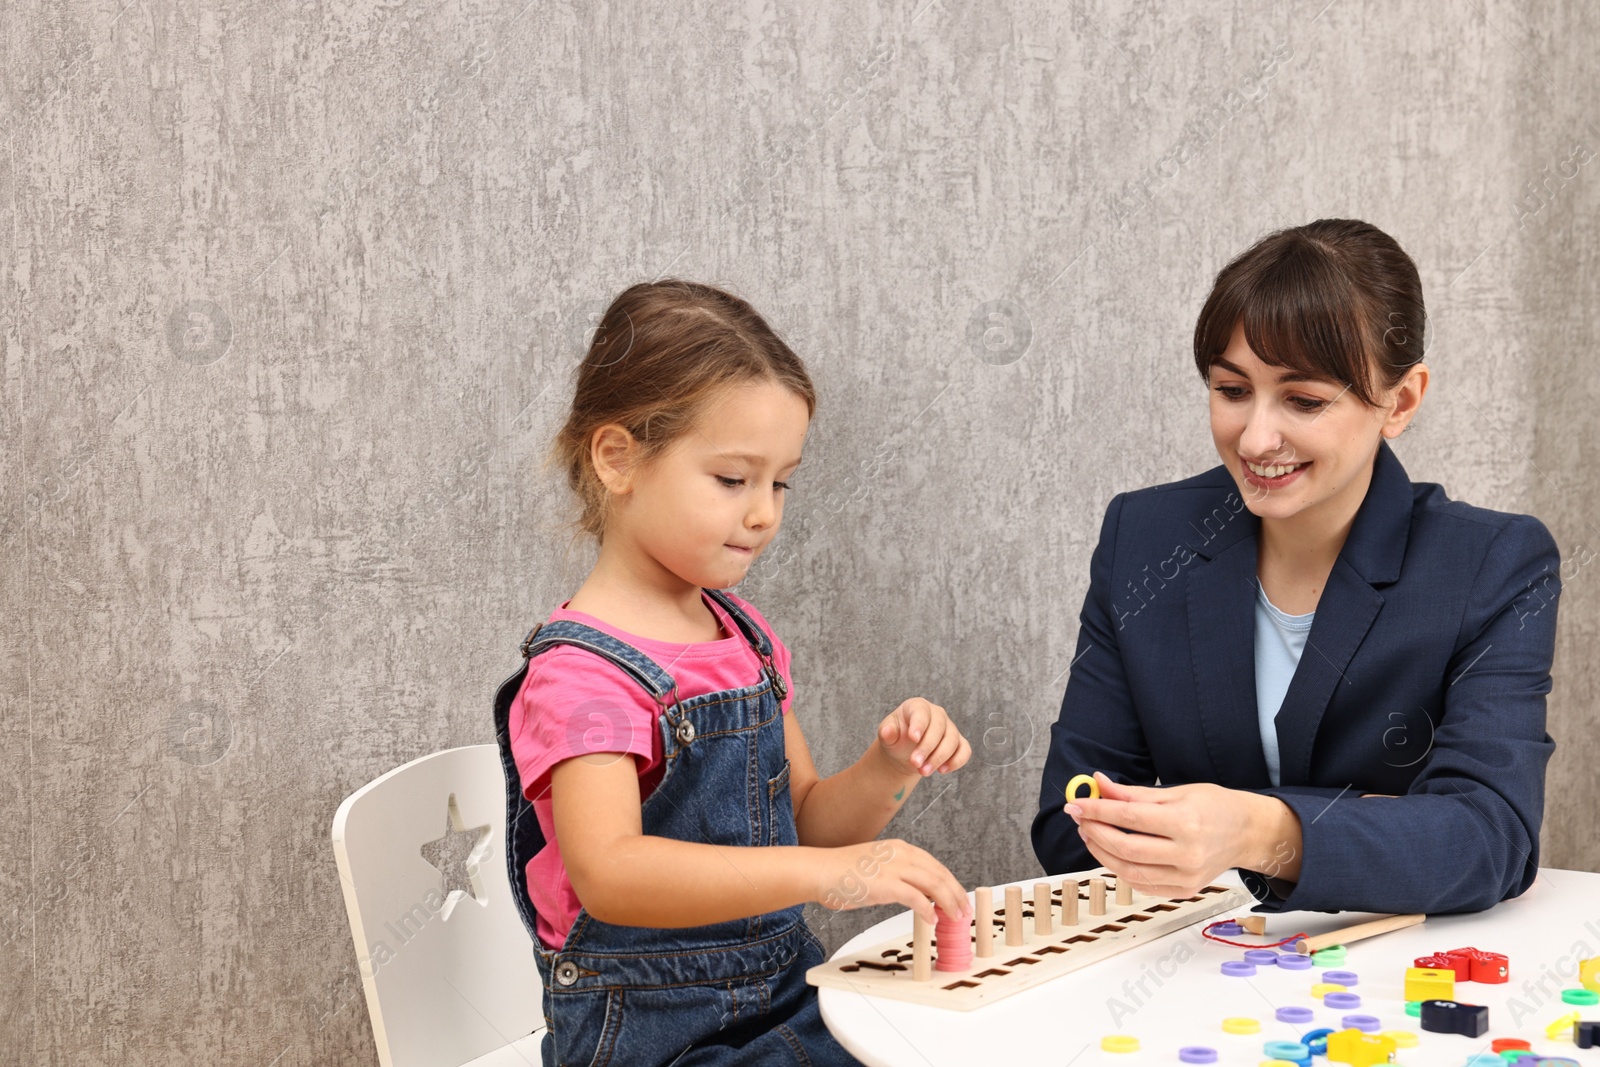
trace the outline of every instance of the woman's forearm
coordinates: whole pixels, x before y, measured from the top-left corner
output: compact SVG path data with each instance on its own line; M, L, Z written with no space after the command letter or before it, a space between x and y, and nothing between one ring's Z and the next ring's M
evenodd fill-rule
M1241 794L1248 798L1252 807L1248 833L1236 866L1287 882L1298 882L1303 852L1302 829L1298 815L1286 804L1275 797L1246 792Z

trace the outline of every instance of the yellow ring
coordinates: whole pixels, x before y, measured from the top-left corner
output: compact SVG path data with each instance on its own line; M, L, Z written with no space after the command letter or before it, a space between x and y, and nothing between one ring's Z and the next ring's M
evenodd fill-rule
M1088 799L1100 799L1098 783L1092 775L1080 774L1070 780L1066 788L1066 801L1071 802L1079 798L1075 795L1079 786L1086 783L1089 790Z

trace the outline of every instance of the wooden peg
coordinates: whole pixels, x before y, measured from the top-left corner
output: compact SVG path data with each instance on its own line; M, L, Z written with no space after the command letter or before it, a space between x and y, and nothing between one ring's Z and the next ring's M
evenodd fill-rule
M1049 935L1052 930L1052 916L1053 908L1049 883L1039 882L1034 884L1032 903L1034 914L1034 931L1036 935Z
M1130 906L1133 902L1133 889L1131 883L1119 874L1116 881L1115 894L1115 903L1120 906Z
M1061 925L1066 926L1078 926L1079 892L1079 883L1074 879L1063 879L1061 886Z
M1025 943L1023 924L1023 914L1022 891L1019 886L1008 886L1005 890L1005 915L1004 919L1005 941L1006 946L1019 946Z
M1249 934L1256 936L1265 936L1266 918L1263 914L1243 917L1237 920L1242 929Z
M914 912L913 949L913 980L917 982L927 982L931 977L932 949L931 924L918 912Z
M975 948L976 956L985 958L993 956L993 905L992 888L985 886L975 889Z
M1103 916L1106 912L1106 883L1103 877L1090 878L1089 887L1090 892L1089 899L1089 915L1094 916Z

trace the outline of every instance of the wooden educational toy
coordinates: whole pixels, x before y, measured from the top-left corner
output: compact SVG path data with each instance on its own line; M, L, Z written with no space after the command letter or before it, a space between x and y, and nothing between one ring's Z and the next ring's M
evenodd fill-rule
M1581 960L1579 967L1579 977L1582 987L1600 993L1600 956Z
M1449 1000L1423 1000L1420 1009L1420 1024L1423 1030L1440 1033L1457 1034L1472 1038L1480 1037L1487 1032L1489 1025L1488 1006L1465 1004Z
M1471 981L1487 984L1500 984L1509 981L1509 958L1503 954L1467 947L1417 958L1413 963L1416 968L1452 971L1457 982Z
M1452 970L1413 967L1406 969L1404 977L1404 1000L1417 1002L1431 1000L1453 1001L1455 993L1455 974Z
M1330 1063L1340 1063L1355 1067L1371 1067L1392 1062L1397 1046L1396 1041L1391 1037L1379 1034L1370 1034L1354 1028L1347 1028L1327 1036L1326 1057Z
M1022 886L1004 886L1004 907L995 910L993 888L983 887L974 894L975 923L968 926L975 958L959 969L936 965L925 970L916 957L927 952L921 931L909 938L904 935L810 968L805 978L813 986L842 989L960 1011L973 1010L1221 914L1244 910L1255 902L1244 888L1208 885L1193 897L1166 899L1130 894L1131 903L1104 911L1108 880L1115 891L1116 875L1102 868L1065 876L1053 891L1049 883L1034 883L1031 899L1024 904ZM1091 901L1086 920L1080 917L1079 900ZM1092 906L1097 894L1103 908L1098 915ZM998 922L1004 939L993 933Z

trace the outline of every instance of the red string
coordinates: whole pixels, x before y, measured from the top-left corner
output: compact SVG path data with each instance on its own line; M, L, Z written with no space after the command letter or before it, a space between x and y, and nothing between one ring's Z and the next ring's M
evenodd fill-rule
M1237 924L1238 919L1227 919L1216 921L1206 925L1202 930L1202 936L1222 944L1246 949L1257 948L1277 948L1310 936L1304 932L1299 932L1277 941L1251 944L1229 940L1213 935L1210 931L1215 927L1229 922Z

